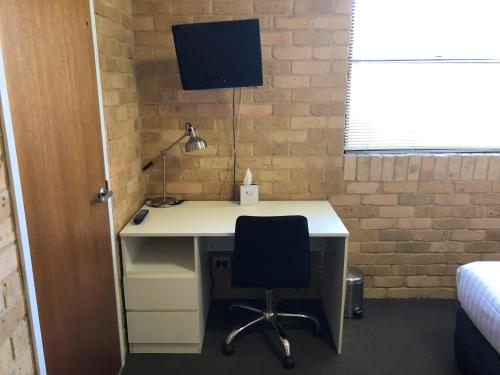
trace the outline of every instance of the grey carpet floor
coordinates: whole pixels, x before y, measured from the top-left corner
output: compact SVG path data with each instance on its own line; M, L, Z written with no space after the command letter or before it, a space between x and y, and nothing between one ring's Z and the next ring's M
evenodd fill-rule
M451 375L460 374L454 362L453 342L456 302L449 300L366 300L365 305L366 315L360 320L345 319L343 354L338 355L334 352L329 334L318 337L314 336L307 322L283 322L290 341L297 367L286 371L281 364L281 349L272 329L256 329L235 340L235 354L227 358L221 354L220 348L225 336L237 323L250 320L253 316L242 312L231 318L227 311L228 301L212 301L202 355L180 354L128 354L122 375L168 375L183 374L246 375L291 374L300 375ZM325 320L318 301L301 302L285 301L279 309L285 311L305 311L315 314L325 326Z

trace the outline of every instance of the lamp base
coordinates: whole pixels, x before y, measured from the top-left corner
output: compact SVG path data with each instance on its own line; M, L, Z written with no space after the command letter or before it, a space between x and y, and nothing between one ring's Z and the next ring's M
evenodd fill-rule
M174 204L177 200L178 199L172 196L167 196L164 198L161 196L157 197L148 197L145 203L147 206L151 207L155 207L159 208L168 207Z

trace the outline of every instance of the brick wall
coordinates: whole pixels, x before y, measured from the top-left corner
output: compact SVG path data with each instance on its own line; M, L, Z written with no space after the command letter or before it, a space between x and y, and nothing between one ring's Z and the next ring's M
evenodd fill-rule
M113 210L115 230L118 232L143 203L145 194L145 184L143 174L141 170L140 147L140 137L138 123L138 102L134 63L131 56L134 42L131 14L132 10L132 1L95 0L96 26L97 32L105 117L108 141L108 151L110 170L110 185L114 193L113 198Z
M456 155L431 157L409 156L383 157L349 156L344 159L344 175L345 187L343 194L329 197L350 230L350 263L358 265L367 275L367 296L372 297L426 297L437 298L454 296L455 276L456 269L459 265L476 260L500 260L500 156L460 156Z
M352 233L350 247L350 264L359 265L367 276L367 297L454 297L454 273L458 265L477 259L499 259L500 219L500 157L464 156L421 157L417 156L343 157L343 147L347 60L350 22L350 1L342 0L251 0L139 1L134 2L133 24L135 39L133 57L136 62L140 107L140 127L143 162L147 161L169 142L177 138L185 121L190 121L200 128L200 133L211 145L201 153L184 154L180 146L172 152L168 165L168 192L189 199L217 199L230 158L232 89L182 92L171 32L171 24L258 17L260 21L264 71L264 87L243 89L241 112L241 130L239 138L238 179L249 166L261 188L261 199L330 199ZM161 169L157 168L149 174L147 191L159 193L161 189ZM225 189L224 199L230 198L230 191Z
M6 168L3 140L0 133L0 374L10 375L19 374L34 374L34 360L32 350L29 325L23 285L21 274L21 267L19 257L19 250L16 244L16 235L10 197L8 178ZM2 120L0 107L0 124Z
M259 184L262 199L323 199L342 174L343 116L344 110L346 61L350 18L348 1L279 0L275 1L135 1L133 22L136 40L134 56L138 64L137 74L140 97L141 132L144 160L153 157L158 150L178 136L185 121L189 120L200 129L200 134L210 143L206 151L181 156L181 145L169 157L168 191L189 199L217 199L230 158L231 137L232 89L193 91L188 92L181 89L171 31L171 24L258 17L260 21L264 70L264 87L243 89L241 112L241 125L239 137L238 176L248 167L252 169ZM161 189L161 168L157 169L150 173L148 191L159 193ZM230 182L224 194L225 200L230 197Z

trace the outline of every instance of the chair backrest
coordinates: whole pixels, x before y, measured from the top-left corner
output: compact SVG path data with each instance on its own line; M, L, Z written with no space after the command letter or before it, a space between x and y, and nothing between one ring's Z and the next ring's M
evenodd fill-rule
M250 288L303 288L310 286L310 262L308 222L304 216L281 216L267 217L239 216L236 222L235 241L232 265L232 283L233 287Z

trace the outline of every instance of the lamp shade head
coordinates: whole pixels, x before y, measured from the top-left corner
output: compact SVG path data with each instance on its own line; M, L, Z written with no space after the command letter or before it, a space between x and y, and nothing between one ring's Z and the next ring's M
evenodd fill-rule
M189 135L189 139L185 145L185 148L186 152L189 152L197 150L201 150L207 148L207 142L202 138L198 136L194 127L189 124L187 131Z
M185 148L186 152L190 152L192 151L205 149L207 146L207 142L203 139L199 137L190 137L190 138L186 144L185 143Z

